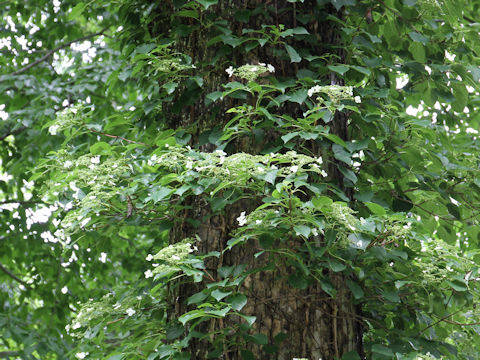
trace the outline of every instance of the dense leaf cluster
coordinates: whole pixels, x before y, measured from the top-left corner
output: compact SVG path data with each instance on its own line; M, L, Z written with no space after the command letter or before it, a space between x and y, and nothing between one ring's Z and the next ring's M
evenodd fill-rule
M256 318L250 311L252 281L258 281L257 274L274 273L292 288L302 292L317 286L328 299L335 299L340 290L333 277L342 275L363 330L362 353L346 352L342 359L415 359L419 358L476 359L480 348L479 300L480 122L478 110L480 71L477 15L480 1L426 0L330 0L240 1L209 0L61 2L15 0L2 5L0 78L0 355L28 359L190 359L192 342L205 342L211 359L233 352L251 360L257 354L273 359L290 334L278 333L273 339L257 330ZM221 218L228 232L222 248L210 249L203 227L214 231ZM232 264L222 261L245 247L251 250L251 259ZM177 291L186 285L194 290L181 306L175 304Z

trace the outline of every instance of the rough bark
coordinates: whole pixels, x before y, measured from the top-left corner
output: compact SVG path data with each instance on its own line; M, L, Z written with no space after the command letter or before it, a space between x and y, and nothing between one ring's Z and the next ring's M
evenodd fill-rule
M327 274L336 290L337 297L333 298L321 290L319 283L304 290L293 289L286 280L291 269L278 262L275 267L249 275L243 285L243 290L248 296L248 304L243 310L244 314L256 316L253 332L265 334L269 340L269 348L249 343L244 345L259 359L289 360L295 357L312 359L338 359L345 353L356 349L362 355L362 333L359 310L354 304L344 276L336 273ZM186 221L178 221L172 232L172 242L197 235L203 240L199 245L200 252L221 251L225 248L231 232L238 226L236 219L242 211L252 210L256 203L241 201L226 208L222 215L211 216L208 204L200 198L190 198L191 210L185 210L184 218L200 219L200 224L197 228ZM259 28L263 23L284 24L286 28L297 27L296 15L299 10L305 11L316 6L314 1L293 4L283 0L266 1L256 0L220 0L215 11L229 22L231 30L240 36L242 27ZM195 127L197 132L192 141L197 142L200 131L225 123L230 118L223 111L235 105L235 100L228 100L217 106L212 117L212 108L206 108L201 97L186 109L178 109L173 102L170 126ZM273 57L271 47L256 48L248 57L234 49L217 63L221 70L212 68L205 80L204 94L217 90L217 85L227 81L223 65L232 60L239 66L260 59L264 62L273 64L277 69L276 76L295 76L297 66ZM222 255L219 259L208 260L206 282L218 278L217 269L222 266L245 264L248 269L263 268L267 263L266 254L257 258L253 255L258 251L258 244L253 241ZM176 41L178 50L190 54L196 63L207 64L218 48L207 48L206 43L211 34L200 29ZM314 53L335 52L343 58L343 54L337 49L341 40L333 23L319 20L307 25L309 31L316 35L322 45L310 50ZM175 287L172 295L172 319L188 310L185 299L202 289L203 284L195 286L190 283ZM268 14L251 17L248 25L236 23L233 17L235 9L263 7ZM337 114L330 125L333 132L344 140L348 138L348 117L344 114ZM192 338L189 347L193 359L205 359L209 350L208 341ZM211 320L195 330L209 331L234 328L234 322ZM233 151L256 152L251 140L236 142ZM331 172L339 187L346 190L347 196L351 196L351 189L346 189L340 172L333 165ZM241 354L237 349L225 349L221 359L242 359ZM290 103L281 110L295 117L302 112L301 108ZM325 80L327 84L340 82L333 76ZM312 152L318 152L319 146L312 144ZM276 136L274 131L267 136ZM333 7L325 11L334 12ZM279 13L278 9L289 9ZM269 349L277 351L268 354Z

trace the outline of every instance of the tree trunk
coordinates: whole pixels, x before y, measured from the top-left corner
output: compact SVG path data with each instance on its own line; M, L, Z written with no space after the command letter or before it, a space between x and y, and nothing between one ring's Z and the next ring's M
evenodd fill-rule
M346 280L342 273L325 273L330 279L336 290L335 299L325 293L318 283L302 290L292 288L286 281L291 270L280 262L274 267L249 275L243 284L243 291L248 297L247 306L241 311L256 318L252 334L259 333L266 335L269 344L245 343L243 348L248 350L258 359L290 360L294 358L323 359L339 359L347 352L356 351L362 356L362 330L359 311L346 284ZM333 7L320 5L314 0L292 3L285 0L220 0L217 5L211 6L220 18L226 19L234 35L241 36L243 28L260 29L262 24L285 25L285 29L297 27L298 14L313 13L316 20L301 25L320 41L309 43L290 43L295 47L306 47L315 55L334 53L343 59L343 55L339 50L341 42L336 23L326 20L329 13L339 16ZM280 77L295 77L299 67L307 64L293 64L274 55L277 48L267 45L251 50L247 55L236 48L220 45L207 47L207 42L218 33L200 28L176 40L178 51L189 54L195 64L202 64L204 70L209 71L204 76L203 95L221 89L217 86L228 81L224 69L233 62L237 67L257 61L273 64L277 70L275 76ZM250 211L260 204L242 201L227 207L220 215L211 216L210 206L200 197L190 198L191 210L185 210L184 218L198 219L200 224L197 228L190 222L177 222L171 233L171 242L198 235L202 240L198 245L201 254L225 249L230 234L238 225L236 219L242 211ZM206 108L202 95L187 108L177 107L174 101L170 106L172 115L169 121L171 127L196 127L191 146L198 146L201 132L226 123L231 118L224 110L242 103L235 100L225 100L214 107ZM258 252L258 244L253 241L241 247L236 247L219 258L209 259L206 263L209 278L218 280L217 269L222 266L245 264L247 269L259 269L267 264L266 254L257 258L253 255ZM195 285L188 283L176 287L172 294L171 320L191 309L186 303L187 298L202 289L205 284ZM188 343L192 359L206 359L210 348L208 339L194 338ZM347 141L347 115L337 113L330 125L333 133ZM195 330L209 332L213 329L231 331L236 325L227 321L211 320ZM257 152L262 146L249 139L244 141L238 141L230 152ZM245 23L238 22L234 16L238 10L261 9ZM331 172L337 185L351 198L351 189L346 189L340 172L333 165ZM296 104L290 103L279 110L294 117L301 116L303 110ZM224 349L221 359L242 359L241 349ZM340 80L328 73L325 77L325 86ZM269 130L265 138L275 138L275 130ZM212 59L220 53L224 54L212 65ZM313 143L311 151L318 152L319 146ZM208 151L215 149L211 145L201 148ZM193 23L189 20L183 20L187 26ZM180 97L187 94L187 89Z

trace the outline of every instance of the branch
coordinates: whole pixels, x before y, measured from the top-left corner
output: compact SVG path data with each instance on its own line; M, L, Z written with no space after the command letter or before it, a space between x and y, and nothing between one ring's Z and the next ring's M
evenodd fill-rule
M27 288L31 288L29 287L31 286L24 281L19 278L7 269L0 263L0 271L2 271L10 277L21 284Z
M10 74L10 76L18 75L23 73L27 71L31 68L42 62L47 60L50 56L59 50L67 47L76 42L78 42L86 40L103 34L107 29L108 28L105 28L100 31L74 40L72 40L57 47L48 51L45 55L31 63L20 69Z
M129 143L133 143L138 144L149 147L151 147L153 146L139 141L130 140L126 138L120 136L108 134L94 129L90 128L87 127L87 130L91 132L115 139L125 141Z
M27 201L13 200L3 200L5 201L0 201L0 205L9 204L14 204L27 205L42 204L46 204L46 203L40 200Z

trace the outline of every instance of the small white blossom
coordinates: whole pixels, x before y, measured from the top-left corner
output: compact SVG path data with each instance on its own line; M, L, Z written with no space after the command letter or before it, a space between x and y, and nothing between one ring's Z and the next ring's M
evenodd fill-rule
M357 103L361 103L361 97L359 96L355 96L354 101Z
M254 72L258 70L258 67L256 66L252 66L250 69L251 72Z
M70 168L73 164L73 162L69 160L67 160L66 162L65 160L64 167L65 168Z
M153 272L150 270L148 270L144 272L145 278L149 278L153 276Z
M193 64L190 66L194 69L196 69L197 68L195 64Z
M326 171L325 170L321 170L321 174L323 177L327 177L328 175Z
M226 70L225 70L229 76L229 77L233 76L235 70L234 70L233 66L228 67Z
M220 166L221 165L223 164L225 160L225 156L221 156L219 162Z
M321 86L317 85L313 87L308 90L308 92L307 92L309 97L313 96L312 95L321 91Z
M171 259L172 258L174 260L180 260L180 257L176 255L172 255Z
M58 130L60 126L58 125L53 125L49 127L49 133L52 135L56 135Z
M154 155L152 155L150 159L147 162L149 166L153 166L156 162L157 161L157 157L155 153Z
M267 65L267 69L270 73L274 73L275 72L275 68L270 64Z
M290 170L292 173L296 173L297 172L299 167L296 165L295 165L291 167Z
M244 211L245 212L241 212L240 216L236 219L238 221L239 225L240 226L244 226L246 223L246 212Z
M134 309L130 308L129 307L126 311L127 315L130 316L134 315L136 312Z
M188 169L188 170L192 169L193 165L193 162L191 161L187 161L186 164L186 169Z
M78 352L80 353L76 353L75 357L79 359L85 359L86 357L89 353L87 352Z
M99 164L100 162L100 156L95 156L90 159L90 160L92 164Z
M318 157L316 160L318 164L321 164L319 165L323 164L323 158L322 157Z
M311 231L314 236L318 236L318 232L317 229L313 228L312 231Z
M148 254L146 258L147 261L149 261L153 260L153 258L152 254Z
M76 323L73 323L71 328L74 330L80 328L81 326L82 325L78 322L74 322Z
M279 168L275 165L271 165L271 169L274 169L275 170Z
M257 167L258 174L259 173L264 173L265 171L263 167Z
M262 223L262 220L256 220L256 224L259 225Z

